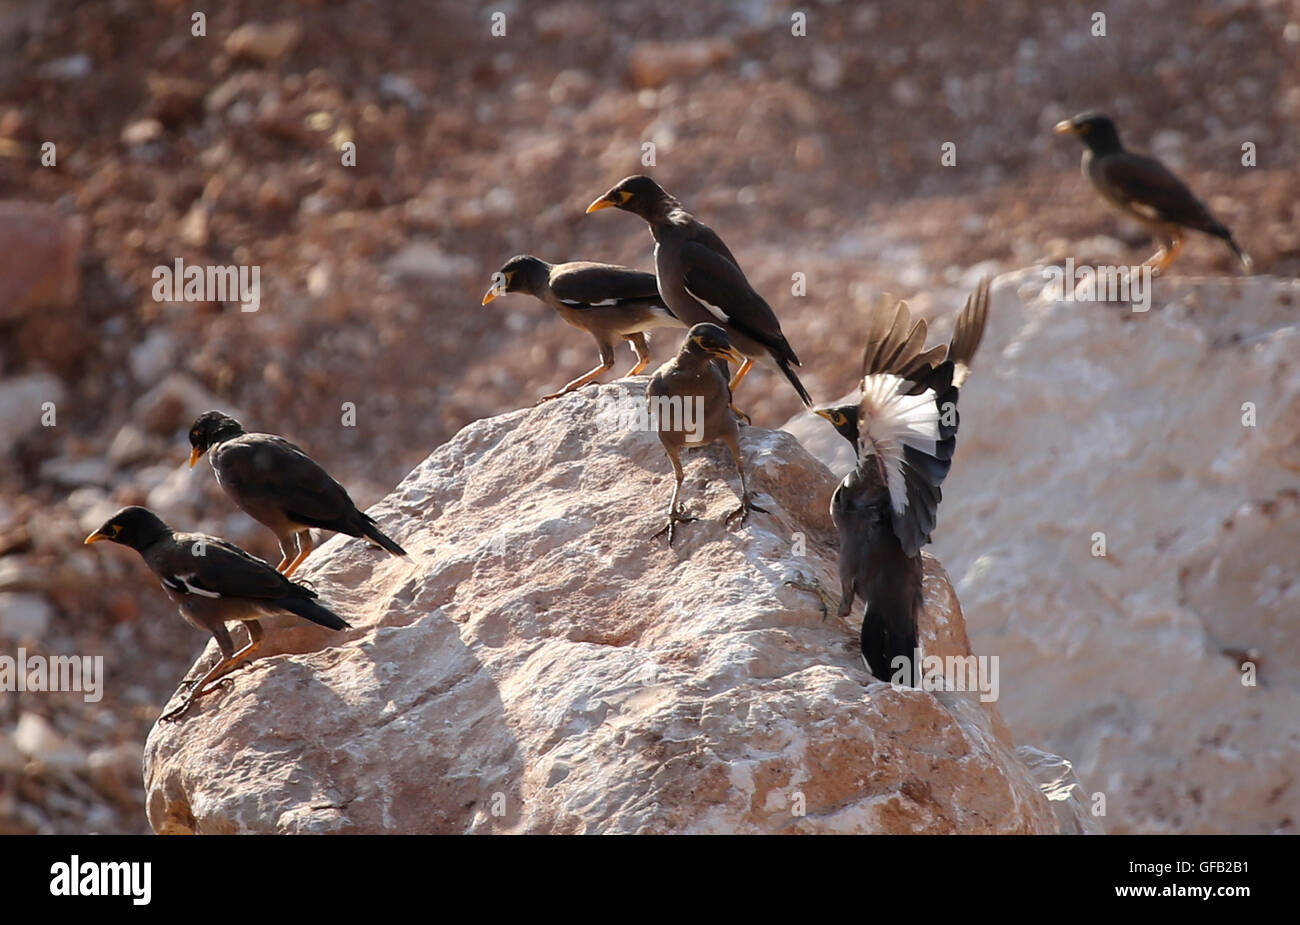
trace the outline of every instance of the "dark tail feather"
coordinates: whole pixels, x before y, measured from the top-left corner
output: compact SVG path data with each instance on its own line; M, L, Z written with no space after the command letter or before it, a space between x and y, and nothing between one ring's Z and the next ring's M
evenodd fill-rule
M350 628L350 624L312 599L303 597L285 597L275 601L276 605L300 617L327 628L338 630Z
M399 545L381 532L375 524L374 520L363 513L364 523L361 528L363 536L371 540L393 555L407 557L407 552Z
M1252 271L1253 265L1253 259L1241 249L1226 226L1216 221L1205 230L1210 234L1223 240L1241 263L1243 267L1248 273Z
M789 361L785 359L776 359L777 362L782 372L797 391L806 407L812 408L814 404L809 394L794 371Z
M919 575L915 576L897 576L868 600L861 631L861 644L863 655L873 675L882 681L897 681L911 687L917 686L920 665L914 664L918 645L917 612L920 604L921 590ZM907 661L895 663L900 656Z
M1238 259L1248 274L1253 270L1253 261L1251 257L1240 248L1229 233L1225 239L1227 244L1234 254Z

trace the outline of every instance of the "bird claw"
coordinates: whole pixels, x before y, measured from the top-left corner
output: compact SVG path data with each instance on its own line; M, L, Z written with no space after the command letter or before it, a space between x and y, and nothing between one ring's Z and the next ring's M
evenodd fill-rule
M180 706L162 714L159 718L159 723L168 723L177 721L187 713L193 704L195 697L189 696Z
M747 519L750 512L755 511L763 513L770 513L767 509L758 505L748 498L738 508L728 514L724 520L724 524L729 525L738 515L740 519L739 523L744 523Z
M162 714L159 718L159 722L173 722L178 720L188 712L199 698L219 690L230 690L234 684L234 679L229 677L223 677L213 681L207 687L200 690L191 692L179 706ZM183 679L178 686L192 689L202 679Z
M668 542L668 547L672 546L675 533L675 526L679 523L693 522L699 519L697 517L689 516L682 514L676 514L671 516L666 524L657 532L651 538L652 540L657 539L661 536L667 534Z

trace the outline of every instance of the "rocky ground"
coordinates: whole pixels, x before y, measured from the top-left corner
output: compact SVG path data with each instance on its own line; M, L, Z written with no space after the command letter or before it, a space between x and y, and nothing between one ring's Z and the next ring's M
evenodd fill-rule
M191 35L191 9L171 1L39 2L0 2L0 199L27 203L0 224L0 451L0 653L17 647L105 655L108 691L98 706L71 695L0 698L0 831L147 831L137 763L148 727L202 643L127 550L80 547L83 535L120 504L147 503L178 524L219 533L271 557L271 536L232 510L206 470L184 471L184 428L194 413L218 406L306 445L366 506L380 498L435 447L473 419L519 407L593 363L593 345L523 296L477 305L492 271L513 252L649 265L648 235L634 217L606 212L583 217L583 206L622 175L649 170L722 234L781 317L815 398L838 397L853 383L858 312L886 288L937 314L957 307L931 295L967 287L981 273L1067 257L1136 263L1151 250L1142 233L1103 209L1077 175L1078 146L1049 132L1053 122L1082 108L1108 109L1132 144L1155 151L1183 172L1255 257L1257 273L1294 277L1300 270L1300 179L1294 169L1300 120L1300 3L1180 0L1110 4L1105 38L1090 35L1092 5L1082 3L806 4L807 36L790 35L790 5L745 1L656 10L644 4L521 3L358 6L283 2L224 4L208 14L205 37ZM154 301L151 270L175 260L261 266L262 308ZM741 394L756 422L775 426L798 408L791 390L760 372ZM1175 270L1179 275L1236 274L1230 255L1212 241L1193 239ZM40 427L42 403L55 402L57 426ZM506 12L506 36L491 35L491 12ZM939 166L943 143L956 144L957 166ZM807 296L790 295L794 272L807 274ZM342 166L340 147L356 143L356 167ZM341 426L344 402L356 404L356 427ZM656 166L642 167L642 143L655 143ZM55 143L56 166L39 163L44 142ZM1255 145L1258 166L1241 166L1245 142Z

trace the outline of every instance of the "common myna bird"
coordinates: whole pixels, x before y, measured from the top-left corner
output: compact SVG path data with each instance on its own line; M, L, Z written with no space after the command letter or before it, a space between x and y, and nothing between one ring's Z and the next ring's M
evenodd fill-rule
M741 506L724 517L725 524L737 517L743 522L751 510L767 512L754 502L748 490L739 443L739 426L730 406L731 393L726 374L714 360L740 362L740 355L730 344L726 331L716 324L702 323L691 327L677 355L656 370L647 386L646 393L650 415L674 470L675 482L667 524L654 536L666 534L671 547L676 523L697 519L686 516L678 500L684 475L679 455L683 446L703 446L719 440L725 443L735 462L741 481Z
M627 177L587 207L589 213L612 206L638 215L649 223L655 242L655 261L658 289L669 309L686 324L714 323L724 328L732 345L744 358L730 385L733 393L756 361L780 371L792 384L805 404L811 408L812 401L792 367L802 365L785 337L772 309L748 282L737 261L717 234L684 209L680 203L647 176Z
M182 704L160 717L164 720L177 719L189 710L195 700L217 688L209 686L252 656L265 636L258 619L287 611L328 629L343 630L351 625L316 601L317 593L288 579L262 560L219 538L195 533L176 533L148 509L134 505L122 509L84 540L86 544L107 540L136 549L190 624L211 634L220 648L223 658L199 679L181 682L192 689ZM249 643L236 652L225 622L242 621L249 633Z
M552 265L530 255L513 256L494 276L496 281L483 297L482 304L486 305L503 293L522 292L533 296L556 310L566 322L591 334L599 349L601 362L598 366L569 382L559 391L543 396L541 401L552 399L584 386L613 367L615 339L622 338L630 343L638 360L626 375L637 375L649 364L650 356L644 332L657 327L687 327L662 304L654 274L620 266L580 261Z
M832 494L831 513L840 535L839 568L843 592L837 616L847 616L857 595L867 601L861 632L862 656L872 674L882 680L899 680L914 687L919 680L917 621L922 604L922 548L930 539L955 445L958 385L966 379L987 318L988 283L986 279L962 309L950 345L924 349L927 328L923 318L912 323L906 303L881 300L872 314L864 357L859 403L816 411L857 448L857 465Z
M1086 147L1082 160L1082 172L1105 200L1150 230L1158 242L1159 250L1144 263L1158 276L1178 257L1184 241L1183 229L1190 228L1222 239L1249 273L1252 259L1238 246L1230 232L1176 175L1155 158L1126 150L1121 143L1115 125L1109 117L1098 113L1084 113L1056 124L1055 133L1076 135Z
M300 448L277 435L245 432L239 422L216 410L199 415L188 432L192 449L189 462L191 469L206 451L218 481L238 507L273 531L279 542L283 557L277 568L289 577L314 548L310 528L329 530L363 538L397 556L406 556L405 550L379 530L374 520L356 508L346 490Z

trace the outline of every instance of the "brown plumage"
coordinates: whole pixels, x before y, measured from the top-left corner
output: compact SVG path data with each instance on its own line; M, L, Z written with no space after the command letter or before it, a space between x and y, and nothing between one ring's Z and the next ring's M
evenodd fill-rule
M748 490L739 440L739 426L730 406L731 394L725 371L725 360L739 361L739 354L730 344L725 331L717 325L705 323L692 326L676 357L661 366L652 376L646 390L648 408L662 444L673 466L675 481L667 523L655 536L667 534L669 546L673 542L676 524L697 519L685 515L679 499L683 476L680 452L686 446L704 446L716 441L722 441L731 453L741 480L741 505L725 517L727 523L738 517L743 521L751 510L766 512L754 502Z
M253 656L264 637L259 619L287 612L332 630L347 629L350 624L317 602L317 594L274 570L268 563L219 538L196 533L176 533L148 509L135 506L122 509L83 541L88 544L105 540L136 549L190 624L213 635L223 657L200 678L181 682L192 689L180 706L162 715L161 720L174 720L185 714L197 699L216 689L216 682ZM249 632L249 643L236 652L226 622L240 621Z
M310 528L329 530L364 539L396 556L406 556L404 549L380 530L374 519L357 509L346 490L300 448L276 434L246 433L238 421L218 411L208 411L196 419L189 432L192 468L206 451L219 484L243 511L272 530L279 542L283 558L277 568L290 577L314 548Z
M1107 202L1150 230L1160 246L1157 253L1146 262L1156 276L1163 273L1179 255L1184 241L1184 229L1195 230L1222 239L1248 272L1252 266L1251 258L1240 248L1230 232L1191 191L1185 183L1154 157L1125 150L1112 119L1099 113L1084 113L1056 124L1055 133L1076 135L1086 147L1081 164L1083 174Z
M587 213L610 207L636 214L648 223L655 242L655 265L659 292L674 315L687 324L712 323L724 328L732 346L745 358L729 385L734 392L756 361L782 373L809 408L813 403L793 368L801 365L770 306L751 286L736 259L713 229L698 220L650 177L634 175L623 180L588 206Z
M482 304L487 305L503 293L522 292L531 295L555 310L568 324L588 332L598 345L600 364L565 384L561 389L543 396L539 401L552 399L582 387L614 367L614 344L620 338L630 342L638 361L624 376L640 374L651 360L645 332L655 328L686 327L665 305L659 294L655 274L626 267L585 261L550 264L528 254L511 258L495 275L495 283L483 297Z

